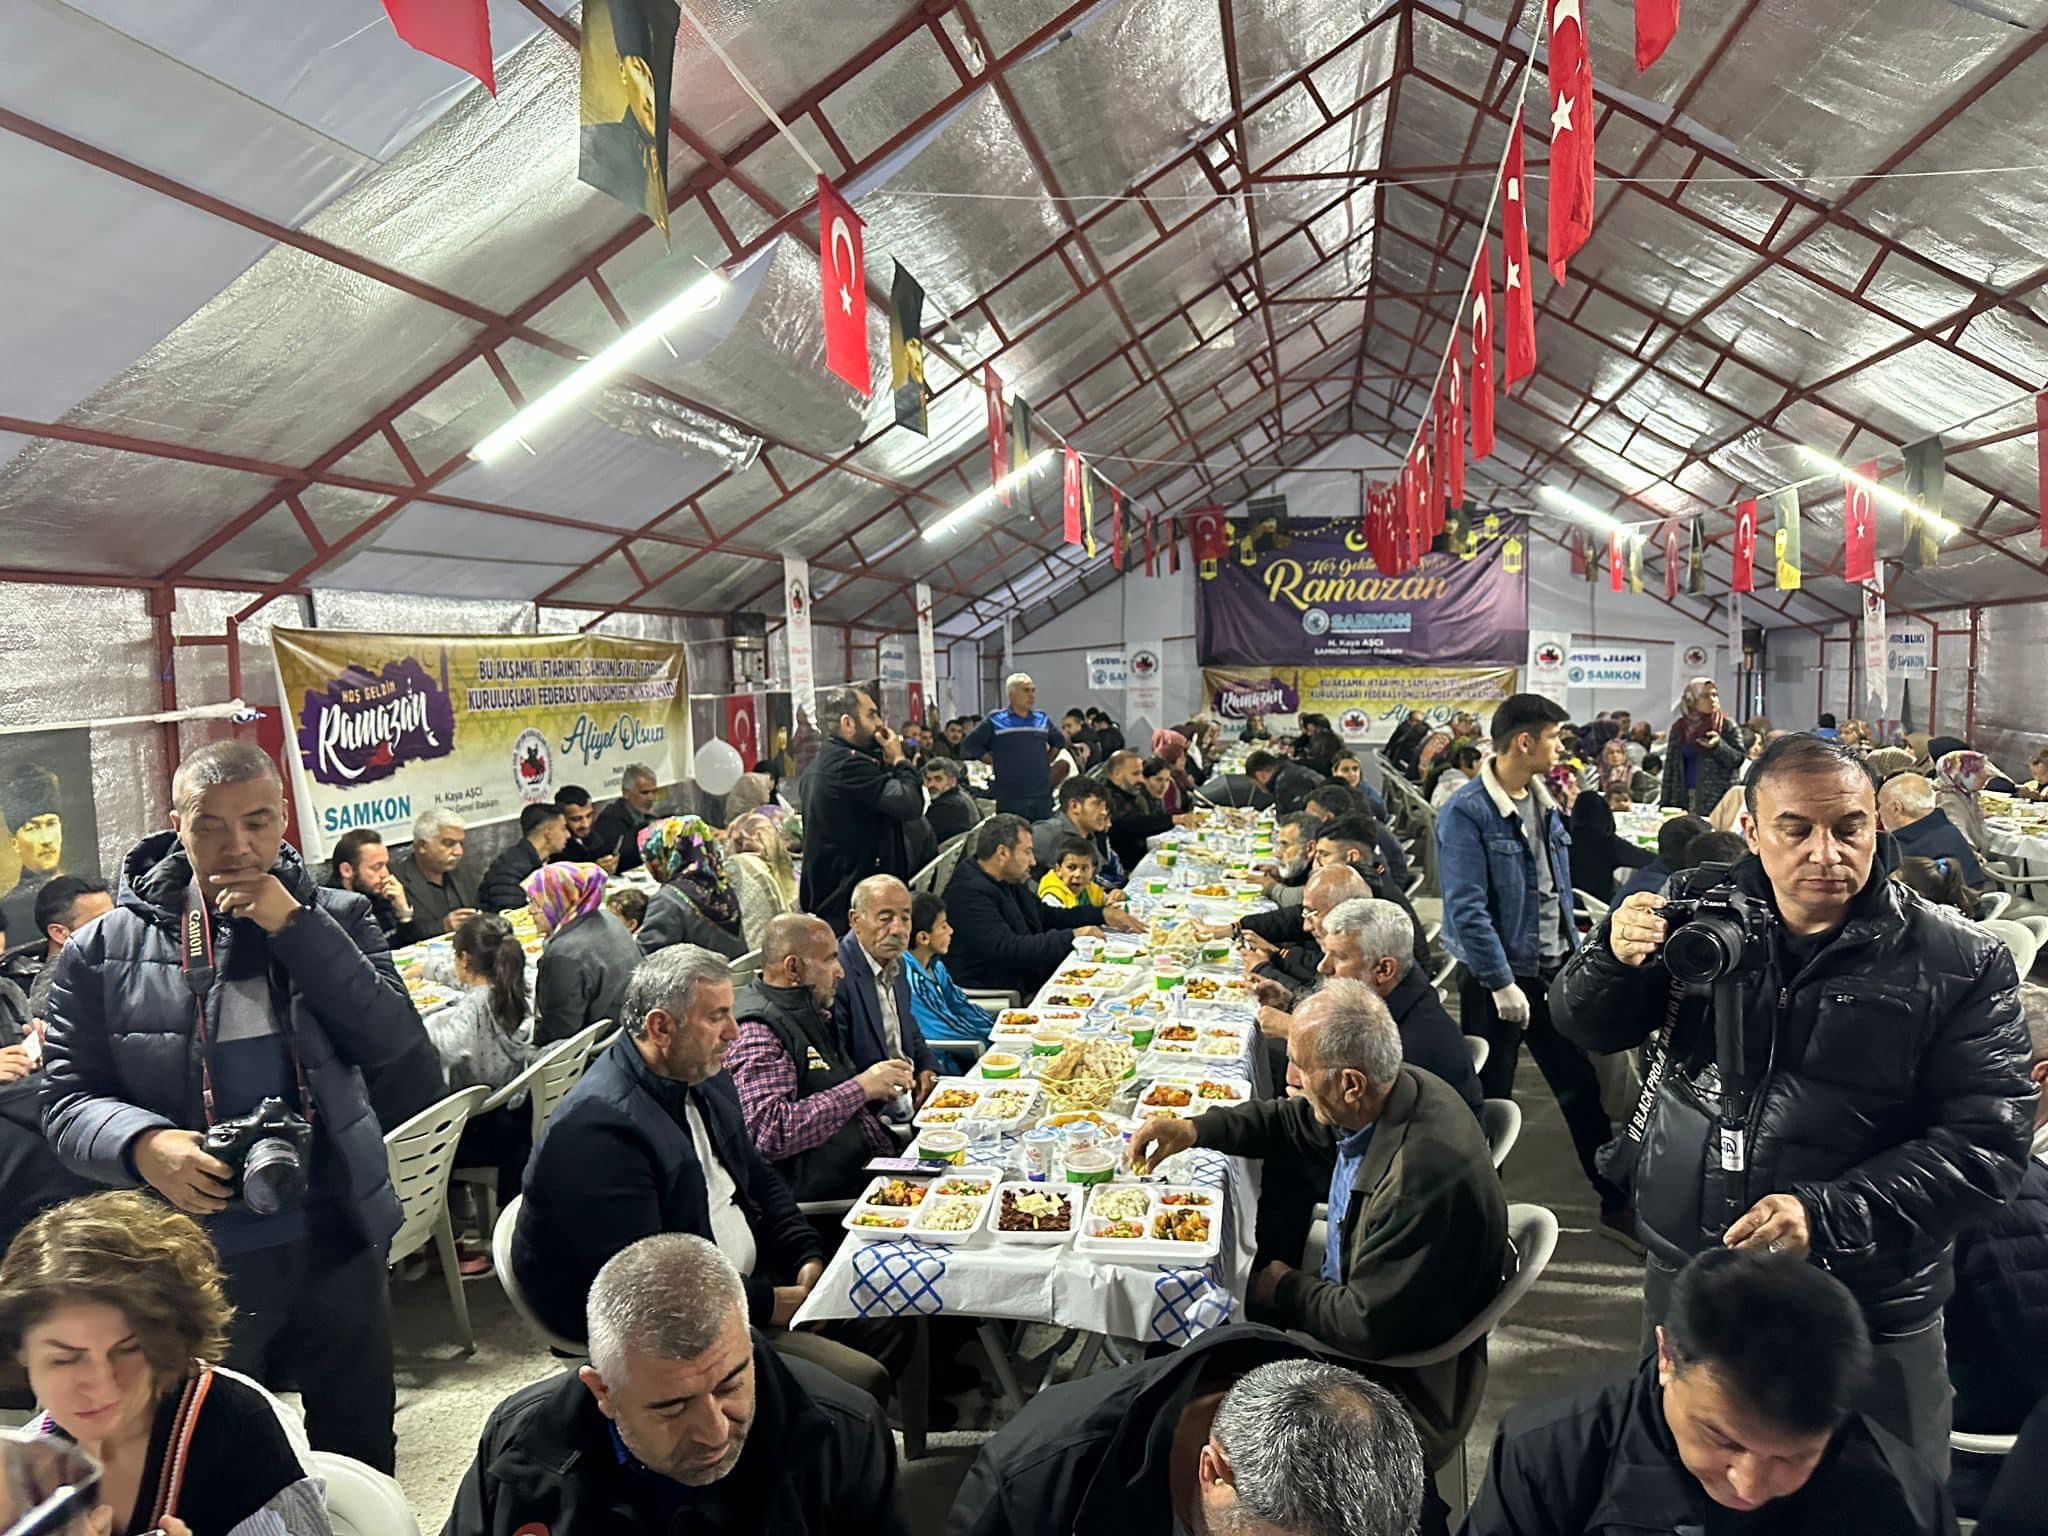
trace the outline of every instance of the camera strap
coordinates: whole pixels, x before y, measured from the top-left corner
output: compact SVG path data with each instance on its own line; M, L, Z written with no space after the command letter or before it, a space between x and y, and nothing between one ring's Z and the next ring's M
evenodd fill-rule
M195 1038L200 1059L203 1113L208 1130L217 1123L216 1098L210 1063L212 1043L207 1004L219 979L214 954L212 925L196 876L186 893L181 961L183 975L195 1007ZM287 1021L280 1026L290 1053L298 1092L300 1113L310 1124L314 1117L314 1108L296 1038Z
M1668 1066L1671 1043L1678 1015L1686 996L1684 988L1673 981L1665 1019L1646 1056L1642 1089L1638 1102L1622 1133L1632 1147L1639 1147L1643 1140Z

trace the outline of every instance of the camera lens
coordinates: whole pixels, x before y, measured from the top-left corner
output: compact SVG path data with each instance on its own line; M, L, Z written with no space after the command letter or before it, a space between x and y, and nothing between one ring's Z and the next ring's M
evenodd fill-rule
M268 1137L257 1141L250 1149L242 1170L242 1196L249 1209L259 1216L271 1216L297 1206L303 1198L306 1186L305 1173L297 1150L290 1140L280 1137Z
M1663 960L1668 973L1682 982L1700 984L1712 982L1733 969L1743 952L1744 934L1734 922L1718 915L1703 915L1671 932L1664 947Z

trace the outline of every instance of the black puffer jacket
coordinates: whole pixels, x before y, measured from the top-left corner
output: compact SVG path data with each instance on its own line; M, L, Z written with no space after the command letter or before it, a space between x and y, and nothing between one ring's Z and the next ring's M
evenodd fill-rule
M1814 1258L1856 1293L1875 1332L1906 1333L1936 1318L1953 1288L1953 1236L2013 1195L2028 1148L2034 1102L2014 962L2005 945L1949 908L1932 906L1889 878L1881 857L1837 937L1793 975L1780 942L1767 969L1742 984L1753 1090L1743 1208L1770 1192L1793 1193L1806 1206ZM1713 1034L1708 1001L1700 996L1683 1004L1674 1036L1674 1062L1647 1126L1634 1180L1640 1235L1658 1259L1675 1265L1721 1239L1718 1162L1708 1165L1712 1084ZM1613 957L1605 925L1574 954L1553 985L1550 1006L1560 1032L1589 1051L1616 1052L1635 1047L1662 1028L1672 982L1660 963L1632 969ZM1750 896L1769 901L1770 887L1761 863L1752 856L1735 865L1730 878Z
M193 871L171 832L146 838L128 856L116 909L75 935L60 956L48 1019L44 1130L59 1157L73 1170L105 1185L134 1186L131 1143L148 1129L205 1126L193 1004L181 967L183 902ZM286 845L271 871L307 910L266 940L275 990L281 989L316 1111L314 1126L329 1155L314 1162L334 1179L331 1192L367 1242L382 1248L400 1225L400 1208L390 1183L378 1112L395 1120L430 1105L446 1091L441 1068L364 896L315 886L296 851ZM216 963L224 972L229 935L245 923L216 927ZM209 1018L218 1020L221 986L208 999Z

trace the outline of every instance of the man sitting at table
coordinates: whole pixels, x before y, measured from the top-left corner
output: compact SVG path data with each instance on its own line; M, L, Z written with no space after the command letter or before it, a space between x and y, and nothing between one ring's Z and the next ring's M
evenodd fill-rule
M1404 891L1411 880L1411 870L1399 838L1387 827L1382 811L1375 809L1359 790L1335 781L1323 785L1309 797L1304 810L1322 826L1363 817L1371 829L1375 861L1381 873L1394 889Z
M968 831L981 820L981 813L973 798L961 784L963 771L959 762L947 757L939 756L926 759L921 773L928 798L924 818L937 842L941 845Z
M483 910L498 912L524 909L528 902L523 881L563 849L569 836L563 810L551 801L525 806L519 818L520 836L498 854L485 873L478 898Z
M1126 871L1133 870L1146 854L1149 839L1174 827L1192 825L1192 814L1172 815L1151 794L1144 779L1144 761L1136 751L1121 749L1111 754L1102 775L1102 787L1106 796L1110 818L1108 833L1111 848Z
M1363 813L1328 822L1319 830L1312 862L1315 869L1348 864L1363 875L1376 898L1392 901L1409 915L1412 932L1412 951L1417 963L1428 969L1431 962L1429 945L1409 898L1385 871L1377 855L1376 837L1379 825Z
M1304 884L1304 899L1300 906L1244 915L1235 925L1244 946L1247 978L1269 980L1288 990L1290 998L1275 1002L1277 1007L1317 984L1323 955L1320 939L1320 920L1342 902L1373 894L1365 875L1351 865L1339 864L1315 871Z
M1195 1119L1148 1119L1131 1137L1131 1159L1146 1168L1193 1146L1259 1159L1331 1167L1327 1242L1313 1273L1271 1259L1253 1277L1247 1298L1254 1316L1303 1331L1334 1351L1365 1362L1435 1348L1472 1321L1497 1295L1510 1262L1505 1201L1481 1127L1460 1096L1437 1076L1402 1064L1400 1034L1383 1000L1363 981L1330 980L1297 1011L1289 1043L1288 1098L1216 1108ZM1486 1357L1483 1339L1453 1359L1432 1366L1372 1371L1401 1396L1417 1422L1430 1466L1441 1465L1471 1427L1483 1386Z
M1050 868L1057 862L1059 845L1068 838L1078 838L1089 844L1095 853L1097 880L1106 889L1119 889L1125 884L1127 873L1111 848L1109 839L1110 811L1103 785L1096 780L1075 776L1063 782L1058 793L1058 812L1032 826L1035 862L1039 867Z
M644 958L635 969L620 1010L621 1036L594 1060L549 1118L527 1166L511 1250L512 1272L543 1325L563 1338L582 1338L586 1298L601 1267L616 1253L655 1233L688 1233L715 1242L740 1273L748 1321L763 1330L776 1329L778 1349L816 1361L872 1393L886 1394L888 1377L874 1360L814 1335L782 1332L823 1272L824 1250L783 1180L766 1165L749 1139L732 1083L721 1071L736 1034L730 961L705 949L681 943Z
M1254 784L1271 797L1276 812L1282 816L1303 810L1309 796L1323 783L1323 775L1315 769L1287 758L1271 750L1262 748L1253 751L1245 760L1244 771Z
M1932 782L1917 774L1905 773L1888 780L1879 789L1877 799L1882 827L1896 839L1901 855L1915 855L1931 859L1950 859L1959 862L1964 883L1979 890L1990 882L1973 848L1936 802Z
M1315 835L1323 822L1313 813L1305 810L1279 819L1275 826L1270 878L1264 888L1264 897L1282 909L1300 906L1310 872Z
M1455 1089L1477 1116L1484 1098L1466 1041L1424 971L1415 964L1407 945L1408 919L1397 905L1375 898L1346 900L1323 916L1319 928L1323 954L1320 977L1364 981L1384 1000L1398 1025L1405 1065L1433 1073ZM1292 1015L1272 1007L1261 1007L1259 1021L1263 1034L1285 1040L1293 1029Z
M944 897L955 934L949 960L957 981L966 988L1015 992L1027 999L1037 991L1070 953L1075 936L1100 937L1104 926L1121 931L1142 931L1142 926L1121 907L1046 907L1027 883L1035 860L1031 825L1021 817L998 813L981 824L973 834L973 858L963 858L956 867Z
M1040 1390L980 1451L945 1521L945 1536L1023 1536L1037 1532L1198 1532L1213 1536L1410 1536L1422 1497L1423 1460L1413 1426L1392 1395L1355 1371L1327 1362L1279 1331L1247 1323L1212 1328L1188 1344L1157 1357Z
M894 1154L899 1149L876 1110L912 1090L915 1069L909 1059L884 1059L857 1070L830 1016L841 971L837 940L824 920L796 912L772 917L764 933L761 974L737 994L733 1007L739 1033L727 1061L747 1129L760 1153L803 1201L847 1198L859 1192L870 1157Z
M850 901L850 930L838 943L841 972L833 1003L833 1022L856 1070L884 1061L909 1060L916 1074L914 1097L920 1103L936 1080L938 1063L914 1016L909 983L903 961L911 935L911 892L901 880L886 874L869 876L854 887Z

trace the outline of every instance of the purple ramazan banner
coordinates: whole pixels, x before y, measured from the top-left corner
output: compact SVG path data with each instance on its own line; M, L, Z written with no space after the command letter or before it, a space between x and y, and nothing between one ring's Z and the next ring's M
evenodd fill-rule
M1524 661L1527 647L1527 521L1519 515L1477 512L1458 554L1431 552L1412 570L1394 577L1377 572L1356 518L1296 522L1262 533L1231 525L1231 552L1210 577L1198 579L1198 658L1203 665L1398 663L1413 665Z

